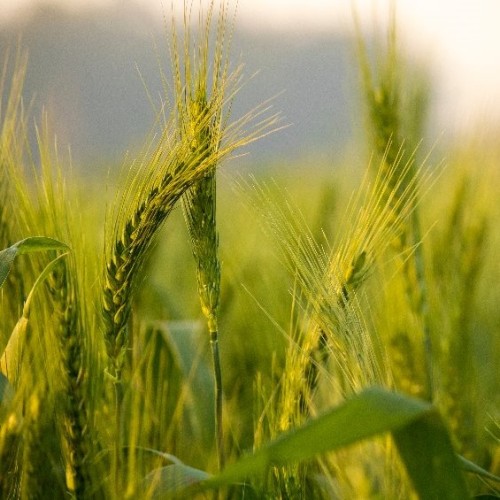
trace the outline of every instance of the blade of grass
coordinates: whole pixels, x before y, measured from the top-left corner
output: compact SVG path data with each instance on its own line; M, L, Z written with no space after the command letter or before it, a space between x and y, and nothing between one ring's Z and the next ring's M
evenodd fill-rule
M174 463L154 470L145 477L143 483L146 491L150 492L152 499L159 499L176 497L177 493L193 485L205 480L210 477L209 474L201 470L193 468L181 463Z
M31 302L35 292L40 284L45 280L50 273L66 254L62 254L47 265L37 279L30 292L23 307L23 312L12 333L0 359L0 372L7 376L10 382L14 382L17 377L17 373L22 354L22 350L25 340L25 335L29 320Z
M16 256L19 255L44 250L59 250L68 249L67 245L57 240L51 238L40 236L35 236L24 239L5 249L0 252L0 287L2 286L11 270L12 264Z
M461 465L464 471L475 474L483 478L496 482L500 483L500 477L492 474L476 464L459 455L458 458Z
M428 403L377 388L370 388L361 393L325 414L286 434L254 453L227 467L223 473L205 482L204 487L217 487L234 483L256 475L263 475L271 467L310 459L319 454L338 449L385 432L392 432L396 443L414 486L421 498L435 498L457 500L469 498L461 471L446 430L436 410Z

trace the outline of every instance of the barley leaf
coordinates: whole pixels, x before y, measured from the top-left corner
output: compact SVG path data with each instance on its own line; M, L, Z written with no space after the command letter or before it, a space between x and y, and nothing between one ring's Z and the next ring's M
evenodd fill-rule
M500 477L490 473L478 465L474 463L459 455L459 460L462 467L465 471L472 473L489 480L497 482L500 482Z
M218 476L204 483L211 487L233 483L254 475L263 475L271 466L279 466L310 459L324 452L336 450L343 447L386 432L392 432L396 443L414 486L420 498L434 498L459 500L468 498L459 463L451 445L448 435L436 410L428 403L377 388L370 388L323 415L310 421L303 426L282 436L251 455L228 467Z
M400 454L405 464L416 491L420 494L420 498L462 499L469 498L462 474L459 460L452 448L449 436L437 411L430 409L402 429L398 429L393 432L393 436Z
M134 448L136 451L140 451L146 454L150 454L150 455L162 458L164 460L171 462L172 464L176 464L183 465L182 461L174 455L155 449L138 446ZM128 449L128 447L124 447L124 449Z
M144 479L143 485L150 491L152 499L156 499L171 498L184 493L186 488L202 482L210 477L208 473L185 465L181 463L177 463L156 469L149 473Z
M25 238L6 249L0 251L0 287L2 286L11 270L12 264L16 256L22 254L43 250L55 250L68 249L69 247L65 244L57 240L51 238L40 236Z
M59 262L63 258L68 254L62 254L48 264L40 274L34 284L25 302L21 316L15 326L9 338L8 342L0 359L0 375L6 375L11 383L16 381L25 341L26 332L29 321L31 302L35 292L40 285ZM0 387L0 395L3 393Z
M41 236L35 236L33 237L29 237L20 241L13 245L13 247L16 247L18 254L22 254L29 253L41 250L58 250L69 249L68 245L65 244L55 239L47 237Z
M0 252L0 287L2 286L8 275L11 269L12 264L17 253L17 249L14 247L10 247Z

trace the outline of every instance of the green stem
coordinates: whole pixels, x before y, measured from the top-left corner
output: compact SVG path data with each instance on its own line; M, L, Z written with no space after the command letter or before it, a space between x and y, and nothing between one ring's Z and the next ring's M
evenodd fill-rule
M417 307L422 323L427 380L427 393L429 401L432 402L434 395L433 370L433 350L428 318L428 308L429 310L427 285L425 277L425 266L424 257L421 239L419 214L416 208L412 216L411 227L412 225L412 243L416 245L414 255L415 275L419 290L419 294Z
M123 469L122 466L122 419L123 397L123 389L121 377L121 371L116 371L116 381L114 382L115 402L115 427L116 431L114 452L113 471L113 477L115 489L115 498L121 498L122 486L121 478L120 474Z
M223 469L225 461L224 458L223 437L222 414L222 404L223 400L222 385L222 380L220 358L218 344L218 331L210 331L210 341L213 360L215 387L215 429L219 471Z

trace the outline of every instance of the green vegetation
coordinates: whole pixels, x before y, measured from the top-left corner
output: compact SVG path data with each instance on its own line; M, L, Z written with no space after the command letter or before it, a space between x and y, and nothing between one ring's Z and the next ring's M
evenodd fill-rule
M446 169L421 158L426 89L410 89L392 25L387 47L379 46L374 64L359 34L359 53L368 128L368 148L374 155L364 175L350 165L319 174L307 172L308 185L274 171L275 180L225 176L219 166L247 145L282 126L265 105L235 120L229 115L241 83L241 68L232 68L229 59L232 11L226 3L213 3L203 15L186 10L182 36L172 21L169 44L173 81L163 74L165 91L153 133L141 156L124 169L123 179L104 216L100 180L80 182L53 145L46 124L36 130L37 146L33 152L21 93L27 58L4 55L0 115L0 336L0 494L2 498L262 498L277 499L316 498L465 499L481 494L500 495L500 423L498 383L500 272L494 250L498 249L495 152L478 146L448 152Z

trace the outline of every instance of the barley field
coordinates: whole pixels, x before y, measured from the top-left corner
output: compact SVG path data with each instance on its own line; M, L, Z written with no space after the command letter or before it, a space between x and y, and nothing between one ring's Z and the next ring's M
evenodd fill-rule
M151 499L176 498L261 499L441 499L500 498L500 267L496 252L500 247L500 210L498 201L500 150L483 134L452 148L423 137L429 89L409 71L399 50L396 18L391 21L386 38L373 48L359 32L352 65L359 70L359 100L367 130L357 138L356 155L335 168L285 170L279 164L239 174L230 167L253 141L270 140L289 124L267 100L240 116L230 114L242 85L252 85L230 54L236 10L230 1L213 2L205 11L194 15L187 6L183 22L169 21L163 57L171 67L161 69L164 90L148 140L135 158L128 157L105 178L94 178L72 169L69 156L60 151L44 116L33 117L23 97L23 83L29 56L21 48L1 54L0 172L0 498Z

